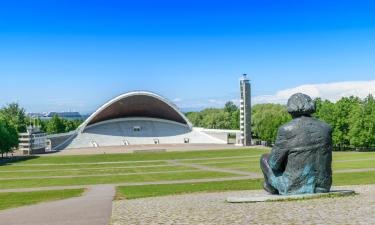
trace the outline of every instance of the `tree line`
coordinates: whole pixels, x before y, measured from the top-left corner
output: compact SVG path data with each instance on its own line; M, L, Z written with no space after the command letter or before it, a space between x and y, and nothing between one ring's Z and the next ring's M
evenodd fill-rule
M356 97L344 97L335 103L327 100L323 100L319 98L315 99L316 103L316 112L313 116L326 122L332 126L333 130L333 142L337 149L351 149L361 148L368 149L375 148L375 101L374 96L370 95L363 99ZM24 109L16 103L11 103L0 109L0 152L2 156L7 153L12 151L18 147L18 133L26 132L27 125L36 124L40 126L41 130L49 134L63 133L75 130L84 120L69 120L61 118L56 115L49 120L34 119L27 116ZM292 119L288 113L285 105L275 104L258 104L252 107L252 134L253 138L271 143L275 141L277 134L278 128ZM202 127L210 129L230 129L239 130L240 110L233 102L227 102L223 109L211 108L205 109L199 112L189 112L185 114L195 127Z
M355 149L359 148L370 149L375 147L375 101L373 96L370 95L363 99L356 97L344 97L335 103L327 100L323 100L319 98L315 99L316 103L316 112L313 116L326 122L332 126L333 130L333 142L336 148L340 150L347 149ZM276 104L258 104L252 107L252 134L253 138L268 142L270 144L275 141L277 134L278 128L292 119L288 112L286 105ZM199 112L193 112L185 113L194 126L215 129L239 129L239 109L233 102L229 102L221 109L208 108Z
M26 115L25 109L21 107L16 103L12 103L5 106L0 109L0 152L2 157L6 154L12 152L13 150L18 148L19 142L18 138L18 134L26 132L27 126L32 125L39 125L41 128L41 130L49 134L62 133L71 131L76 129L83 121L81 120L69 120L61 118L56 115L49 120L43 120L39 119L31 118Z

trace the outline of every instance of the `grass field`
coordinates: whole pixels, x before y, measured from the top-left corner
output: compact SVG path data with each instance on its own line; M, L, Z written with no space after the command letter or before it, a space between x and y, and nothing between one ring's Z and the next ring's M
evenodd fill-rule
M197 183L177 184L148 185L140 186L135 186L119 187L118 186L116 200L127 199L132 199L148 197L161 196L168 195L185 193L204 192L224 191L241 190L254 190L259 189L259 183L262 181L259 179L252 180L226 181Z
M58 190L46 191L26 192L4 193L0 193L0 210L28 205L35 204L42 202L59 200L69 198L81 196L85 189L68 189L66 190Z
M224 170L229 169L239 171L260 173L259 164L260 155L267 152L266 150L245 149L237 150L221 150L178 152L141 153L129 154L114 154L71 156L54 156L32 157L20 159L1 164L0 169L0 189L8 189L59 186L103 184L130 184L136 182L171 181L210 178L220 178L239 177L244 175ZM254 189L261 189L260 178L248 181L226 181L206 183L135 186L119 187L119 196L131 198L190 192ZM375 171L335 173L335 171L353 169L375 169L375 153L345 152L335 152L333 164L334 174L334 185L375 184ZM212 170L197 169L197 165L207 167ZM215 172L211 169L220 169Z

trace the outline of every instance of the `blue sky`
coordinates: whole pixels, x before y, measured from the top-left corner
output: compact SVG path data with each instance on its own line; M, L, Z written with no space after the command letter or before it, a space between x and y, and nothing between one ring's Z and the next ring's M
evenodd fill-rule
M248 73L253 85L254 102L276 102L285 100L282 95L291 90L300 90L330 99L350 93L362 95L372 91L375 78L375 3L368 1L290 1L267 0L257 1L206 1L202 0L156 1L135 0L129 1L64 1L50 0L18 1L0 1L0 104L18 102L30 112L76 110L83 112L90 112L111 98L130 90L147 90L156 92L172 100L181 108L220 107L225 101L238 99L238 80L242 73Z

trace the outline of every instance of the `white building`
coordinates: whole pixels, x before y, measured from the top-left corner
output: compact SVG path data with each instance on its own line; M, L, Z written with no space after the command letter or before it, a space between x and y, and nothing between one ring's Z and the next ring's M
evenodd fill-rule
M23 152L24 155L28 155L45 153L46 148L47 144L46 133L40 131L40 127L36 126L31 126L27 127L27 131L24 133L20 133L19 136L19 150Z

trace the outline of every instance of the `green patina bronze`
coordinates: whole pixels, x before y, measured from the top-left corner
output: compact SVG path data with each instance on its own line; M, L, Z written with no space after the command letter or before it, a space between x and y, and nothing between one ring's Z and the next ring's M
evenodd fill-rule
M266 154L261 157L260 163L265 179L263 186L265 190L272 194L288 195L295 194L325 193L330 191L332 180L332 129L329 125L310 116L315 110L315 103L309 96L299 93L292 96L288 101L288 111L293 117L292 121L280 127L275 144L270 154Z

